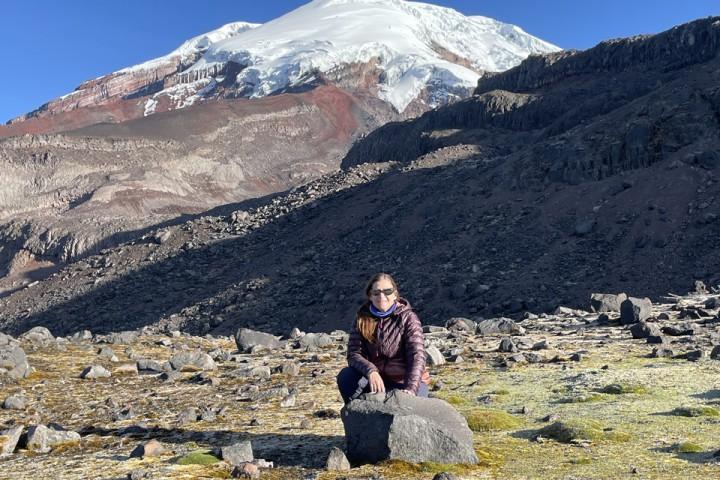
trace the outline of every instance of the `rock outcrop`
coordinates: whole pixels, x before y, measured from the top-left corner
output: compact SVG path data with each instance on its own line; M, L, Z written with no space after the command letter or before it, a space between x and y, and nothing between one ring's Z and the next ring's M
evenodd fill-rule
M395 391L388 394L366 395L347 404L341 412L347 443L346 455L352 464L373 463L393 459L418 463L425 462L475 464L478 460L473 448L472 435L465 419L447 403L438 399L426 399Z

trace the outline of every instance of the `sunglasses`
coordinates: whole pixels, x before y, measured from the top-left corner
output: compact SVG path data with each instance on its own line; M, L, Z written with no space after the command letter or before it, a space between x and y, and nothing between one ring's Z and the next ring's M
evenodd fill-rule
M387 298L395 292L395 288L386 288L388 289L371 290L370 292L371 296L380 296L380 294L384 294Z

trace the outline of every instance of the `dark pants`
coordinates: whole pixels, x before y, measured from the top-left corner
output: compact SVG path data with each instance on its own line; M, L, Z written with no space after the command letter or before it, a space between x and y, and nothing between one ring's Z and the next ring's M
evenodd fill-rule
M369 382L361 391L359 382L366 377L352 367L344 367L337 376L337 384L342 397L345 403L350 402L356 393L370 393L370 388ZM396 383L383 379L386 391L394 389L405 389L404 385L400 383ZM420 382L417 395L421 397L428 397L429 390L426 384Z

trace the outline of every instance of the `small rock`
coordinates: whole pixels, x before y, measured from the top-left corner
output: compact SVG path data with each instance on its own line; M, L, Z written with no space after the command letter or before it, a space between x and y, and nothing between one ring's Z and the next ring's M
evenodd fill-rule
M5 430L0 431L0 436L1 442L0 457L5 457L11 455L14 451L19 441L23 431L24 427L20 425L18 425Z
M702 349L698 349L696 350L690 351L682 355L682 357L690 361L696 361L700 360L705 357L705 353Z
M251 441L243 441L243 442L221 447L220 450L220 454L221 458L233 466L238 466L244 463L253 461L254 457Z
M296 403L296 395L294 394L290 394L282 399L279 405L283 408L287 408L294 407Z
M293 362L289 362L284 364L283 364L281 368L281 372L286 375L293 376L297 376L300 372L300 368L299 364Z
M651 336L660 336L661 332L657 325L653 324L649 324L643 321L641 321L632 325L630 329L631 334L634 339L640 339L647 338Z
M441 365L445 364L445 358L437 347L432 345L425 348L426 355L428 364L438 366L436 365Z
M178 415L177 420L178 425L184 425L198 421L198 413L196 409L192 407L189 407L184 410Z
M111 373L103 367L99 365L93 365L85 368L81 374L80 373L80 378L87 379L91 379L106 378L111 377Z
M432 480L457 480L457 477L451 473L447 472L439 472L434 476Z
M134 458L155 457L159 456L165 452L165 447L158 441L153 439L143 444L138 445L130 454L130 458Z
M232 470L231 475L233 478L260 479L260 471L258 467L252 463L243 463L242 465L238 465Z
M664 348L654 348L651 355L654 358L670 358L674 356L674 352L670 349Z
M716 345L713 349L710 354L710 358L716 360L720 360L720 345Z
M17 395L12 395L8 397L4 400L3 407L4 409L13 410L25 410L27 402L27 400L23 395L15 394Z
M106 346L107 347L102 347L98 352L98 356L109 360L112 362L116 362L119 361L118 357L116 356L111 348Z
M514 353L518 352L518 348L517 347L514 343L511 338L507 337L506 337L501 340L498 350L501 352Z
M351 467L349 462L346 456L343 451L336 447L333 447L330 452L326 464L326 469L329 471L349 471Z
M665 338L661 335L651 335L647 337L647 343L650 344L662 344L666 343Z

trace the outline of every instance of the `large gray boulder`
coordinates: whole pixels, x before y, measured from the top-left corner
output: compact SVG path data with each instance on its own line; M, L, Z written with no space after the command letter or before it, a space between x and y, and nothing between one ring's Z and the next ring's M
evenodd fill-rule
M0 373L3 373L14 379L27 378L32 373L32 369L28 363L26 353L19 345L18 341L11 336L0 333Z
M606 312L620 312L620 304L627 299L626 293L614 294L592 293L590 302L592 311L599 313Z
M172 369L182 371L200 371L215 370L217 366L213 359L207 354L201 351L197 350L195 351L178 353L172 356L169 361Z
M30 426L27 435L27 450L42 453L47 453L55 446L61 444L76 443L80 441L81 437L77 432L51 428L49 428L44 425Z
M621 303L620 310L620 323L623 325L628 325L648 320L652 313L652 302L647 298L641 298L629 297Z
M473 435L464 418L448 403L439 399L418 397L395 390L386 395L382 394L366 394L346 405L340 413L344 425L347 445L346 452L349 461L354 464L375 463L390 459L397 459L415 463L426 462L474 464L478 462L473 446Z
M36 326L19 336L19 340L26 342L38 347L43 347L51 345L55 342L55 338L50 331L46 327Z
M5 430L0 431L0 458L7 457L13 453L21 437L24 428L22 425L18 425Z
M240 328L236 333L235 338L236 344L239 351L244 352L250 351L254 346L261 346L270 349L276 349L281 348L283 344L274 335L245 328Z
M299 339L298 344L299 348L306 349L309 351L315 351L333 344L334 340L331 336L325 333L307 333Z

